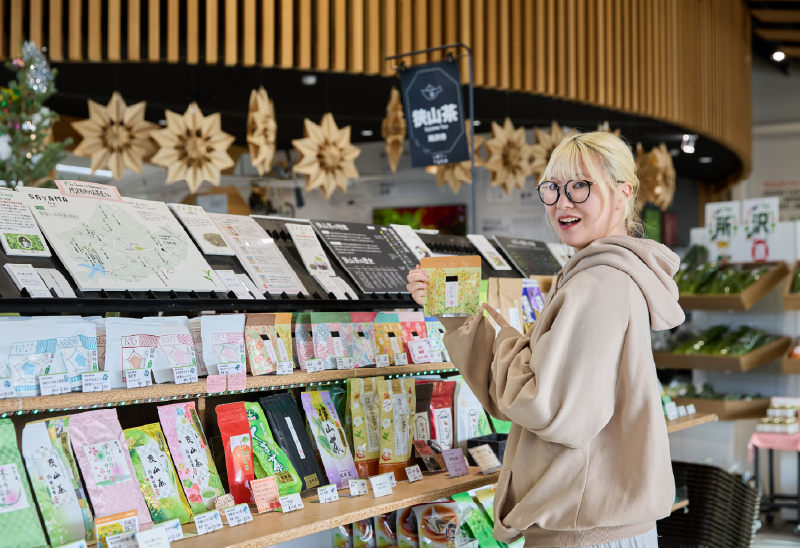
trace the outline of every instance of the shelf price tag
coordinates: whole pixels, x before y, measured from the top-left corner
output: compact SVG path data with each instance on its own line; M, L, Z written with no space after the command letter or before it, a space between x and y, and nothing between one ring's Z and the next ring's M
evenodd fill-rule
M154 528L159 527L165 529L168 538L170 542L175 542L175 541L183 539L183 531L179 520L180 519L176 518L171 520L160 523L154 526Z
M329 485L317 488L320 503L328 503L340 500L339 499L337 487L336 485Z
M295 493L293 494L281 497L279 499L283 512L291 512L300 509L304 508L302 501L299 494Z
M136 531L131 530L119 534L106 536L104 540L105 544L108 548L137 548L137 543L135 539Z
M57 374L41 375L38 377L40 385L40 391L42 396L54 395L58 395L70 392L69 377L67 373L55 373Z
M687 410L685 406L678 406L677 409L679 417L682 417L680 418L687 416L688 414Z
M442 351L431 351L430 354L430 363L443 363Z
M232 375L239 374L245 372L244 365L240 363L236 362L235 363L222 363L218 364L218 371L220 375Z
M198 382L198 376L197 367L193 365L188 366L174 367L173 370L174 379L176 384L185 384Z
M343 357L336 357L337 369L341 370L354 369L354 362L353 358L349 356Z
M679 418L678 410L677 409L677 405L673 402L668 402L664 407L667 415L667 419L671 421Z
M499 470L502 466L495 453L488 444L486 444L467 449L471 455L481 469L482 473L485 475L493 473Z
M278 361L277 364L276 374L281 375L289 375L293 374L294 363L291 361Z
M231 508L227 508L225 512L229 527L233 527L253 520L249 507L247 503L242 503Z
M253 480L250 483L256 503L258 512L262 513L274 510L280 507L278 500L279 494L276 480L274 476Z
M405 468L408 479L410 483L422 480L423 476L418 464L413 466L407 467Z
M170 544L170 540L166 530L161 527L154 527L148 530L141 531L136 534L136 541L138 545L138 548L169 548Z
M83 539L76 541L61 545L56 548L88 548L88 546L85 539Z
M355 497L364 495L368 494L368 487L366 479L352 480L352 478L349 482L350 493L351 497Z
M215 393L224 392L226 391L227 383L226 384L227 379L225 375L208 375L206 379L206 390L208 394Z
M312 373L324 370L324 365L321 359L308 359L306 362L306 373Z
M14 391L13 386L9 377L4 378L0 378L0 398L9 398L14 396Z
M86 393L91 392L110 391L110 377L107 371L98 371L96 372L87 372L82 374L82 392Z
M393 493L390 479L387 474L381 475L369 478L375 498L382 497Z
M240 391L246 389L246 373L242 372L242 373L230 375L227 376L227 391Z
M451 478L467 475L469 472L464 454L462 448L455 448L442 451L442 454L444 458L446 466Z
M690 415L696 414L696 409L694 404L690 404L686 406L686 408L687 414Z
M390 362L389 355L387 354L379 354L375 356L376 366L379 367L386 367L390 366Z
M403 352L399 352L401 353L397 353L393 354L395 363L395 365L407 365L408 363L407 355Z
M126 369L125 372L126 384L127 388L139 388L153 385L152 384L149 368L142 368L140 369Z
M197 528L197 534L201 535L215 531L223 528L220 514L218 510L214 510L207 512L194 515L194 521Z

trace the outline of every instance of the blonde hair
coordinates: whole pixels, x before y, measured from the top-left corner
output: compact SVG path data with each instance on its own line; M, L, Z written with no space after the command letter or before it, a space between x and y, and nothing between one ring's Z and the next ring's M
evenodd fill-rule
M631 197L626 200L623 222L628 235L637 236L642 235L642 221L636 209L636 200L640 185L636 170L636 164L630 148L620 137L608 132L589 132L567 137L555 148L539 182L556 179L560 180L587 179L596 183L600 183L616 197L624 196L617 186L616 181L631 183L632 187Z

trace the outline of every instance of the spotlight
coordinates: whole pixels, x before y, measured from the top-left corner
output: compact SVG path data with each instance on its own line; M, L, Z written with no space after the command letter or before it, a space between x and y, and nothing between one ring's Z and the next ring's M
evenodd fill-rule
M709 164L713 162L713 158L711 157L701 157L697 160L702 164Z
M373 131L371 130L363 130L360 132L361 136L368 137L372 136L373 135Z
M316 84L317 82L317 76L313 74L302 75L301 80L302 84L308 86L312 86Z
M681 145L681 149L684 153L688 153L690 154L695 152L695 143L698 137L696 134L684 134L682 140Z
M779 62L783 61L786 57L785 53L781 51L775 51L771 56L774 61Z
M474 120L473 122L473 126L477 127L481 125L481 121L479 120Z

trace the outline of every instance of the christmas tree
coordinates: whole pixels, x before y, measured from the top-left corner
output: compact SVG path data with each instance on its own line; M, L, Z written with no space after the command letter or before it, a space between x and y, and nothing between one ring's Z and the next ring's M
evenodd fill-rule
M40 186L48 181L51 171L59 161L66 157L63 149L72 142L70 138L62 142L52 142L52 128L59 115L44 106L44 102L56 92L54 81L58 70L51 69L42 51L33 42L25 41L20 56L7 62L5 66L16 73L16 80L12 80L6 88L0 87L0 178L7 186L15 187L19 184L27 186Z

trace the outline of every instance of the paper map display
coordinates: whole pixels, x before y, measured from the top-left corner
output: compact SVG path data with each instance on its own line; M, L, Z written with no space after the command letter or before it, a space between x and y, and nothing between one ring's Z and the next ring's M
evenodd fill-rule
M163 203L128 198L121 202L105 199L64 196L60 190L23 187L20 192L26 197L29 208L61 260L81 290L129 290L226 291L224 287L181 226Z

